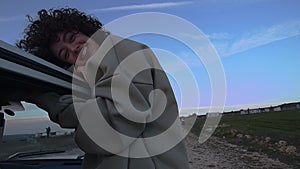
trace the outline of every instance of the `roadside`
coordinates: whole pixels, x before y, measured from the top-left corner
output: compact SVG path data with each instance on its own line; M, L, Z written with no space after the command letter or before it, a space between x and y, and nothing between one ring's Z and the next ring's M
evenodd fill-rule
M197 141L198 137L191 133L190 132L186 138L186 143L188 151L190 167L192 169L221 168L227 169L232 169L263 168L283 168L287 169L293 167L271 158L264 154L256 152L251 152L244 149L243 147L228 143L223 139L213 136L208 139L205 143L201 144Z

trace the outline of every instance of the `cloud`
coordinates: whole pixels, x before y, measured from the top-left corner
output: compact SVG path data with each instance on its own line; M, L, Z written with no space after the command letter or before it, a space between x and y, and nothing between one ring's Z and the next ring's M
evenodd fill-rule
M21 20L25 18L24 15L20 15L18 16L14 16L4 17L0 17L0 22L5 22L16 21Z
M215 46L218 52L222 56L228 56L242 52L264 45L277 41L282 40L296 36L300 35L300 21L293 22L285 23L275 25L265 28L258 30L247 32L240 34L234 34L236 35L225 33L215 33L208 36L209 38Z
M231 34L222 32L223 33L213 33L209 35L206 36L211 40L224 40L233 38L233 34L232 36Z
M104 8L91 10L89 11L94 13L97 12L109 11L122 10L128 10L145 9L154 9L165 8L177 6L188 5L194 3L191 1L183 1L181 2L173 2L155 3L146 4L132 5L118 6L114 7Z
M239 8L244 6L248 6L261 3L273 2L277 0L242 0L244 1L238 0L222 0L224 1L216 0L202 0L201 3L204 4L212 6L215 6L215 8L226 8L230 9L231 8Z

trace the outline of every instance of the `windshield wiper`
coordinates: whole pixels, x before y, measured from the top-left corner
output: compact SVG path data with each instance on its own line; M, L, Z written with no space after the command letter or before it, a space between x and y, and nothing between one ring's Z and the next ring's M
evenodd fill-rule
M7 158L7 161L12 160L16 158L20 158L32 156L37 155L51 154L54 153L64 153L65 151L66 150L50 149L43 149L39 150L35 150L29 151L18 152L11 155Z

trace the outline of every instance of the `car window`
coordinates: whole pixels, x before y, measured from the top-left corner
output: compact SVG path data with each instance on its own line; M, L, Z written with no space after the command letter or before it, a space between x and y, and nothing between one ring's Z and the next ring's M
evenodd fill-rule
M75 143L73 138L74 136L74 129L66 129L62 128L54 122L51 122L46 112L32 104L24 102L21 102L25 109L22 111L14 111L15 115L13 116L7 114L2 112L0 114L0 124L1 128L0 130L3 134L0 141L0 145L1 149L0 154L0 160L4 161L8 159L21 159L22 155L18 156L18 154L25 153L35 152L36 155L24 155L23 159L24 158L43 158L64 158L68 159L71 158L75 159L79 156L84 154L78 147ZM50 151L47 153L37 154L41 151Z

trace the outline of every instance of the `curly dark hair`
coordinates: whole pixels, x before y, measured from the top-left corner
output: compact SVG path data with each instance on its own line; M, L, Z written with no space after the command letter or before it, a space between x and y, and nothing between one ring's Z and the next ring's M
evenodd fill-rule
M102 23L95 18L82 12L81 12L74 8L64 8L54 9L52 8L48 10L43 9L38 12L38 20L33 20L32 16L27 16L30 23L24 31L24 36L22 40L17 41L16 45L27 52L31 53L52 63L61 67L65 68L71 65L64 62L53 55L49 48L50 44L54 42L57 38L57 34L63 32L74 31L78 31L90 37L94 34L97 30L102 29Z

